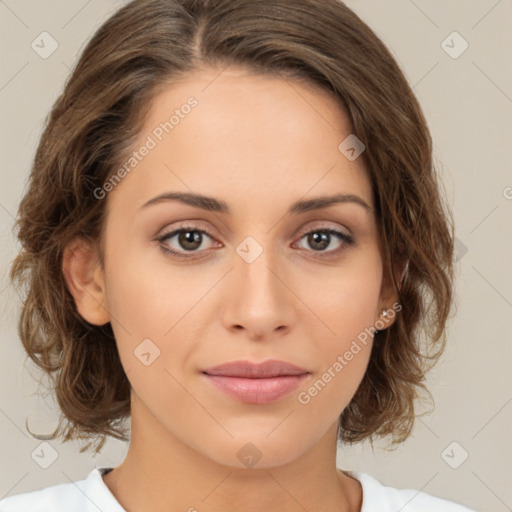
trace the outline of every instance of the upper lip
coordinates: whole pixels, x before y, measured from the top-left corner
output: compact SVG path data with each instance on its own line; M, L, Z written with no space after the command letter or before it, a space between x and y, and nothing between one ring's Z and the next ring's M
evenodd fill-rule
M307 370L286 362L278 360L269 360L259 363L254 363L250 361L242 360L222 364L212 367L207 368L202 372L213 376L239 377L246 378L268 378L280 376L298 375L310 373Z

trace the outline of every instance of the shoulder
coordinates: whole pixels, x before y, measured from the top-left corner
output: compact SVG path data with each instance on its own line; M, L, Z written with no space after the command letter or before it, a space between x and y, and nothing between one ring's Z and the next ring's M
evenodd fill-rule
M347 474L355 478L361 483L363 495L363 500L361 512L430 512L434 511L453 512L475 512L475 511L461 504L441 498L413 489L398 489L385 486L378 481L373 477L365 473L349 471L343 471Z
M89 512L101 510L106 510L114 512L124 512L124 510L115 499L103 482L102 475L106 468L96 468L83 480L52 486L39 490L16 495L5 498L0 501L0 512Z

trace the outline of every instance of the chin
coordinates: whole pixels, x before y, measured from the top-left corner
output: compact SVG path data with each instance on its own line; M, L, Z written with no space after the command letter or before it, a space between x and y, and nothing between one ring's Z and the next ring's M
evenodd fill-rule
M210 446L207 452L202 453L207 457L216 462L231 468L253 470L262 469L270 469L285 465L294 461L302 454L301 450L296 445L283 446L281 442L279 444L267 441L256 442L246 441L238 442L232 439L228 446L219 446L213 451Z
M309 440L303 432L292 432L281 425L276 429L277 423L273 420L271 428L258 429L252 428L241 429L236 431L228 429L233 435L233 439L226 434L223 438L206 436L202 439L208 439L208 445L197 446L198 451L215 462L232 468L245 469L268 469L285 465L294 461L307 451L309 446L313 447L316 441L312 436Z

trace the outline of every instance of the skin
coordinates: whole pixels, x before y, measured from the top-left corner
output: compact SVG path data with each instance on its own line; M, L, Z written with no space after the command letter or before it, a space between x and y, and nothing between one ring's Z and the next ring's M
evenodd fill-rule
M199 103L106 197L108 208L104 234L105 268L99 266L96 247L77 240L64 251L63 270L81 316L94 325L112 323L123 366L132 386L132 437L126 460L103 479L125 510L169 511L206 510L210 512L279 510L285 512L312 510L359 512L363 498L359 482L336 469L336 433L338 417L352 398L367 369L372 340L305 406L298 401L298 393L308 389L341 356L364 329L374 325L383 308L389 309L397 299L384 275L374 210L349 202L294 215L285 215L293 202L336 193L356 194L373 209L372 187L361 157L350 162L337 147L352 132L349 120L339 104L325 91L300 82L254 75L241 68L230 67L220 74L218 69L202 69L171 85L153 101L137 149L150 133L192 95ZM311 372L299 389L275 403L262 405L242 403L229 397L206 382L201 372L206 367L240 359L258 362L270 359L285 360ZM232 213L211 212L175 201L166 201L140 209L145 202L165 192L197 192L226 202ZM163 253L162 244L187 255L177 236L160 243L156 238L182 226L184 220L208 232L189 260ZM353 235L355 246L331 236L329 246L320 250L305 234L329 228ZM160 355L147 367L133 353L142 340L149 338L160 349ZM235 250L248 235L264 250L256 260L248 264ZM262 457L254 467L246 467L236 454L248 443L253 443ZM393 321L392 317L383 323L386 329Z

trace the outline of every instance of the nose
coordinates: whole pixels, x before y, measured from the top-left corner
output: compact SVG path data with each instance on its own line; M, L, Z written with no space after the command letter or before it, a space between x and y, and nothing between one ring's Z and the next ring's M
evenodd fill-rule
M287 273L283 262L278 263L275 258L270 256L271 250L264 250L252 261L241 252L242 256L234 253L234 267L230 274L227 284L223 313L223 321L225 328L231 331L243 331L252 340L265 340L279 335L283 335L291 330L296 320L296 304L297 298L293 292L293 285L287 281Z

